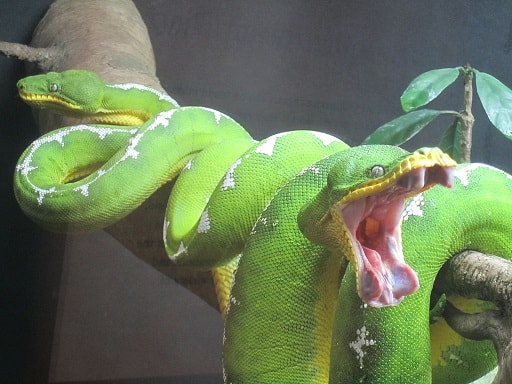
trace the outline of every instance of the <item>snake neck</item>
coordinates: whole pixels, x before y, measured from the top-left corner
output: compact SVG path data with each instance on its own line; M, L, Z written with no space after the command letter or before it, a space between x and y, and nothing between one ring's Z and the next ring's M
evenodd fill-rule
M92 121L96 123L117 125L134 126L141 125L159 113L179 106L177 102L165 93L139 84L106 84L100 108L93 114L87 117Z

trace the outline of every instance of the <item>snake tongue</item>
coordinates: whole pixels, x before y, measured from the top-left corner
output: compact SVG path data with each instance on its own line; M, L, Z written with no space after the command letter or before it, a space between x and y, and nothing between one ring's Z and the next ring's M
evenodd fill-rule
M450 187L452 183L453 177L451 169L433 168L419 168L412 171L401 178L392 186L376 194L352 201L343 207L341 212L352 241L355 259L353 262L357 270L358 288L361 299L370 306L379 307L398 305L404 297L415 292L419 287L419 281L416 272L405 262L402 250L401 223L401 218L406 198L430 187L435 184L439 184Z

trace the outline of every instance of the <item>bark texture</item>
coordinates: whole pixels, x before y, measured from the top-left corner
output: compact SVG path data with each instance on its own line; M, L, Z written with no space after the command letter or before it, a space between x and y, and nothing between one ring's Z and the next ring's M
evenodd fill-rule
M477 340L489 339L494 343L498 357L499 369L493 384L500 384L509 383L512 375L512 262L496 256L470 251L466 251L451 258L442 268L436 280L435 289L439 291L493 302L497 305L497 309L475 314L464 313L448 303L445 309L444 316L449 325L457 332L467 338Z

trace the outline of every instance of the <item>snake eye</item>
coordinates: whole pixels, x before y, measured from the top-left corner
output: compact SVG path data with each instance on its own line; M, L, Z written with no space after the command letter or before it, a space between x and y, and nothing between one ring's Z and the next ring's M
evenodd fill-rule
M379 165L375 165L370 168L369 176L372 178L377 178L381 177L385 174L385 170L383 166Z
M48 87L49 92L53 92L52 93L59 91L60 89L59 85L56 83L50 83Z

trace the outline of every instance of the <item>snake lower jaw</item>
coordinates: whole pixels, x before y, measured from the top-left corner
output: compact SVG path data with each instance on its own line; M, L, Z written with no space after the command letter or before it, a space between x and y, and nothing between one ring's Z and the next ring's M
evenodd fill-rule
M412 294L419 289L419 281L417 273L405 262L402 250L400 225L399 221L392 230L381 229L372 239L355 239L357 246L356 251L358 284L360 297L364 302L373 307L379 307L394 306L400 304L404 297ZM403 206L404 200L398 204ZM396 211L402 212L401 208Z

